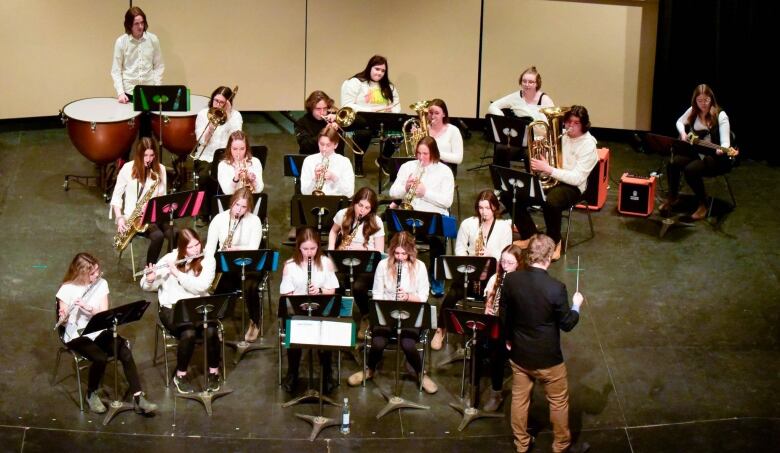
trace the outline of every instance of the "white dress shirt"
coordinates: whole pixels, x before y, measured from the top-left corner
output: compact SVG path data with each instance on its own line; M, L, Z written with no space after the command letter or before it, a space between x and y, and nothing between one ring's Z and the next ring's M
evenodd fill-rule
M383 220L377 215L375 215L375 220L380 229L374 233L369 237L368 244L365 244L365 240L363 232L363 227L368 220L367 219L358 226L352 244L368 250L374 250L376 238L383 237L385 236ZM348 208L345 208L338 211L333 218L333 223L336 224L341 225L344 220ZM343 238L350 234L349 230L345 231L342 227L341 233ZM353 222L357 220L354 218Z
M197 159L208 162L212 162L216 150L222 148L226 148L230 134L235 131L242 130L243 124L243 119L241 114L237 109L232 109L231 113L225 123L216 127L205 148ZM202 144L206 142L206 137L203 133L209 124L208 117L208 108L204 108L197 114L196 119L195 130L196 138L200 138L201 149ZM202 150L198 148L198 153Z
M426 165L421 181L425 188L425 195L421 197L415 197L412 204L414 210L437 213L447 215L452 204L454 191L454 178L451 170L445 163L439 162ZM403 198L407 192L405 187L407 179L417 171L419 160L405 162L400 168L396 179L389 190L389 195L394 198Z
M390 107L390 113L401 113L399 94L394 85L390 84L393 96L392 103L382 96L380 85L376 82L364 81L354 77L343 82L341 89L341 106L353 108L356 111L376 112Z
M141 39L136 39L130 34L124 34L116 39L111 72L114 88L118 96L125 93L132 94L136 85L161 85L164 67L159 40L156 35L148 31L143 33Z
M230 209L216 215L212 220L209 226L207 242L204 251L205 256L213 256L216 252L219 246L221 247L224 243L232 226L235 226L231 247L237 250L258 250L261 241L262 231L262 225L259 217L249 212L245 213L236 227L235 220L231 220L231 214Z
M234 167L223 159L218 165L217 178L221 189L224 194L233 194L237 189L241 188L241 181L237 182L233 181L238 178ZM253 189L253 193L261 193L264 187L264 183L262 178L263 168L258 158L252 157L247 169L248 171L256 176Z
M588 131L585 134L573 139L565 133L562 139L562 151L563 161L562 168L557 168L553 169L551 176L557 180L570 185L578 187L581 193L585 192L587 185L587 179L591 171L598 164L598 154L596 148L597 141Z
M154 182L150 177L146 179L145 183L141 185L139 180L132 177L133 160L125 163L119 171L113 191L110 206L116 206L120 208L122 213L125 217L129 216L135 208L139 198L139 192L141 197L149 191ZM167 176L166 170L164 166L160 164L157 172L159 176L160 180L153 197L161 196L166 194ZM113 209L109 209L109 218L113 217Z
M140 285L143 290L150 291L159 290L158 299L161 307L172 308L178 300L199 297L208 296L208 289L214 279L216 263L213 255L205 255L201 262L202 270L197 277L192 270L180 273L178 277L174 277L168 267L155 271L155 280L151 283L147 281L147 276L140 277ZM174 250L161 258L156 265L166 264L177 260L178 251Z
M420 302L426 302L428 297L430 287L427 270L425 265L421 260L416 260L413 277L410 272L410 264L408 261L403 263L401 275L400 289L405 292L411 294L415 294ZM372 293L375 300L395 300L397 289L397 278L390 275L388 271L388 263L389 259L385 258L378 263L374 277Z
M490 235L485 237L486 241L485 250L483 256L490 256L500 260L502 250L508 245L512 243L512 222L508 219L496 219ZM463 221L458 231L455 247L455 255L475 255L475 243L478 236L479 228L479 218L475 216L471 216Z
M66 343L82 335L77 330L85 328L92 316L78 308L74 308L72 312L70 313L63 338ZM56 295L57 298L69 307L77 299L83 296L90 284L80 285L72 283L64 283L59 289ZM109 288L105 279L100 278L94 287L83 301L92 309L100 309L99 301L108 296L109 292ZM85 335L93 341L103 330L102 330Z
M463 159L463 140L459 129L455 126L451 124L445 124L443 132L439 135L434 137L440 152L440 157L441 161L449 163L458 164L462 163Z
M354 193L354 186L355 180L354 171L350 159L334 152L328 158L329 162L328 169L337 179L333 181L326 180L322 189L325 195L340 195L348 197L352 197ZM301 193L304 195L311 195L315 185L315 171L316 167L324 162L325 158L321 153L317 153L306 157L303 162L300 179L301 185Z
M308 261L304 259L302 265L298 265L292 259L288 259L285 264L281 283L279 293L283 294L304 295L308 294L307 282L308 278ZM328 257L323 255L321 258L321 267L312 262L312 269L311 282L316 287L324 289L335 289L339 287L339 283L335 273L334 266Z

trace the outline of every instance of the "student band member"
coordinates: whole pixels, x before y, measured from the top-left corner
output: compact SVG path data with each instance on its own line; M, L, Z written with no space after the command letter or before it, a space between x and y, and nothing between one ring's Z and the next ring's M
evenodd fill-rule
M258 158L252 156L251 149L247 135L242 131L238 130L231 133L227 143L226 151L222 161L218 164L218 181L223 194L232 194L238 189L243 187L247 188L253 193L261 193L264 187L262 175L263 171L262 165Z
M338 128L338 126L335 122L337 116L332 111L334 108L334 100L328 96L324 91L316 90L311 93L307 98L304 105L306 113L295 122L295 131L296 139L299 145L299 153L309 155L319 153L319 134L325 127ZM344 142L339 142L336 148L336 153L344 155Z
M87 390L87 401L91 411L97 413L105 413L107 409L97 394L98 388L103 377L108 359L113 355L114 339L109 329L82 335L81 331L95 314L108 310L109 306L109 287L101 272L98 260L90 254L82 252L77 254L72 260L56 295L59 318L67 320L61 335L66 347L91 361ZM133 406L136 413L142 414L153 413L158 406L146 400L128 341L119 335L116 340L118 344L117 353L129 385L129 391L133 396Z
M115 41L111 74L118 102L125 103L132 101L133 92L136 85L161 85L164 67L159 40L156 35L148 31L148 22L145 13L138 7L130 7L125 14L124 21L125 33Z
M351 162L347 158L334 152L339 142L339 136L335 129L326 126L319 134L318 141L319 153L308 156L304 160L301 171L301 194L310 196L314 190L321 190L324 195L341 195L350 198L354 192L355 177Z
M146 274L140 281L141 288L147 291L158 291L160 320L167 330L178 339L177 350L177 368L173 381L178 393L187 394L195 392L187 377L188 367L194 351L197 335L203 335L203 325L196 322L178 328L174 321L174 307L180 300L206 296L215 274L215 261L213 256L203 255L203 245L197 232L185 227L178 235L177 249L163 256L156 265L149 264L146 269ZM217 391L220 387L219 367L220 355L219 339L216 326L210 324L206 333L208 349L207 360L209 369L206 387L207 391Z
M393 300L426 303L428 296L429 286L425 264L417 258L417 251L414 237L406 232L400 232L393 236L389 245L389 256L379 262L375 273L373 289L373 298L377 300ZM428 393L435 393L438 389L436 383L424 373L421 357L416 348L421 333L419 328L404 328L401 332L399 342L408 362L422 381L422 387ZM393 326L373 326L372 331L372 340L365 378L370 380L374 377L376 368L394 330ZM349 377L348 382L351 386L361 385L364 371L359 371ZM400 280L398 274L399 266L401 274Z
M463 161L463 139L459 128L450 123L447 106L443 100L437 98L432 100L428 108L429 128L429 135L435 139L440 152L441 161L446 163L459 164Z

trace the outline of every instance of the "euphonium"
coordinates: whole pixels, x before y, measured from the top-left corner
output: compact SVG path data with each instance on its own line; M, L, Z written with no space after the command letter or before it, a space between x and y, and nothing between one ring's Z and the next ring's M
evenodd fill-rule
M319 196L325 195L323 189L325 182L325 175L328 170L329 166L329 157L324 157L321 162L321 170L319 175L315 181L315 186L312 192L312 195Z
M141 225L143 209L147 202L153 197L160 182L160 177L155 171L150 169L151 175L154 181L149 190L138 200L134 209L130 215L126 220L126 224L127 228L125 232L117 232L114 237L113 245L120 252L124 250L130 242L136 233L144 233L149 225Z
M415 155L416 144L424 137L429 135L429 127L427 114L430 101L424 100L411 105L410 108L417 113L418 118L411 118L405 121L402 127L402 132L406 155L410 157Z
M416 191L418 186L425 171L425 167L421 165L418 160L418 166L414 176L414 180L410 186L401 203L401 209L406 210L413 210L412 202L413 202L416 196Z
M529 157L532 158L546 161L554 168L561 168L563 164L562 147L561 141L562 137L561 121L564 116L570 109L567 107L547 107L539 110L548 118L548 122L540 121L535 121L529 124L527 131L527 140ZM547 190L557 185L558 181L549 175L533 172L538 178L543 189ZM543 128L545 132L544 136L536 140L534 132L536 127Z

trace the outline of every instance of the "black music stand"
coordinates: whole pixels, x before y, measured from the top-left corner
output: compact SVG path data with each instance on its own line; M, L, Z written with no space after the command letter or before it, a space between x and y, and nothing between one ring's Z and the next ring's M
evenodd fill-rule
M539 206L545 202L546 198L545 194L537 177L530 173L505 167L494 165L490 165L491 178L495 189L503 192L512 194L512 205L509 209L513 225L514 219L518 199L527 200L527 204L533 206Z
M233 390L224 388L226 376L223 375L223 387L216 391L210 391L207 384L208 370L208 340L207 329L209 324L216 324L224 318L236 293L225 294L178 300L174 308L174 323L177 327L189 325L200 325L203 330L203 376L204 380L203 391L190 394L182 394L177 392L177 397L195 400L203 404L208 415L212 416L212 402L218 398L233 392Z
M285 343L289 346L290 333L285 330L290 319L296 316L330 318L343 317L344 308L341 295L296 295L280 296L278 311L278 318L280 325L279 364L279 380L281 384L281 340L283 335ZM283 409L311 399L317 399L321 405L322 401L335 406L340 406L337 402L319 391L312 388L313 380L313 358L312 349L308 349L309 371L307 389L304 393L282 404ZM285 326L284 334L281 334L281 325ZM351 304L347 310L351 311Z
M526 128L534 119L530 117L513 117L488 114L486 117L488 124L487 137L493 142L494 146L493 164L503 166L510 167L511 157L513 150L521 151ZM496 156L498 148L504 148L508 150L508 155L510 159L496 161ZM491 166L491 164L482 164L468 169L468 171L476 170ZM484 156L480 160L488 158Z
M373 275L379 262L382 258L382 254L378 251L364 250L328 250L327 253L335 265L337 274L348 275L349 279L346 283L340 282L341 287L345 288L345 296L352 296L352 288L355 278L356 273L360 276Z
M479 384L476 380L477 353L478 341L496 333L499 326L498 317L470 311L451 309L445 309L445 316L448 328L452 331L467 338L462 379L462 383L465 382L465 360L470 359L470 381L469 390L465 405L461 403L449 403L452 408L463 414L463 418L458 428L459 431L463 431L469 423L479 418L504 418L504 413L493 413L483 411L474 406L478 394Z
M264 193L252 193L254 208L253 213L261 219L262 219L262 232L261 245L267 245L269 228L268 217L268 194ZM232 195L226 194L213 196L211 204L211 212L217 214L230 209L229 202Z
M321 235L329 230L333 222L333 218L340 209L347 204L348 198L343 196L331 195L324 195L320 196L312 195L296 195L291 200L291 225L295 227L310 226L316 229ZM328 229L323 230L324 227Z
M335 319L328 317L295 316L286 320L287 330L286 343L287 347L295 347L309 350L310 364L313 350L336 350L340 352L345 348L354 348L356 336L356 326L350 319ZM346 338L335 339L324 334L316 341L309 339L305 342L296 342L293 333L307 325L307 329L316 328L317 324L323 325L327 322L340 324L345 327L339 330L343 333L347 330L351 330ZM328 418L323 416L323 402L326 397L318 397L318 408L319 412L317 416L296 413L295 416L312 424L312 431L308 440L313 441L323 429L341 424L341 420L337 418ZM319 378L319 395L323 394L324 367L321 363L321 370ZM284 408L294 404L294 400L283 405ZM296 321L308 321L296 325ZM310 365L310 380L312 366ZM305 399L310 397L304 394Z
M138 85L134 87L133 96L133 106L135 111L148 112L157 109L160 118L162 118L162 111L185 112L190 111L190 91L185 85ZM164 145L163 138L163 121L160 121L159 132L160 141L159 146L162 153Z
M423 211L396 209L389 209L385 211L388 216L387 220L388 228L395 232L407 231L416 237L419 234L431 236L441 236L449 238L455 238L457 234L457 223L454 217L437 213Z
M239 335L246 330L246 273L275 272L278 267L278 252L267 249L254 250L219 251L216 254L216 271L223 273L240 273L241 279L241 299L243 303L242 316L242 330ZM236 354L234 358L234 364L237 364L246 353L256 350L268 349L272 347L261 342L253 343L247 342L243 337L236 341L227 341L226 344L236 350ZM262 301L260 299L260 336L263 336L264 313Z
M118 399L118 336L117 329L119 325L122 325L140 320L146 310L151 303L144 300L140 300L101 312L94 315L89 321L87 325L81 333L83 335L107 329L110 329L113 337L114 375L114 400L108 404L108 411L103 421L103 425L105 426L117 415L122 412L133 410L133 405L125 402Z
M152 198L147 204L143 214L142 224L156 223L162 220L167 220L170 227L170 234L173 236L173 224L174 220L186 217L196 217L199 213L205 201L205 192L201 191L189 190L191 191L177 192ZM168 241L168 252L170 253L173 249L173 238L169 236Z
M300 194L300 180L303 162L308 155L300 154L287 154L283 156L284 170L284 176L293 177L295 186L295 194Z
M401 357L400 336L403 328L419 328L422 332L431 327L431 312L429 303L388 300L372 300L370 304L370 321L372 326L395 327L398 344L396 348L395 381L392 395L379 388L387 403L375 417L379 419L392 411L404 408L429 410L430 406L424 405L406 400L400 396L401 391L400 384L400 367ZM423 361L421 373L419 379L421 383L425 373L425 362ZM367 366L367 357L364 361L364 366ZM366 372L363 376L365 385Z

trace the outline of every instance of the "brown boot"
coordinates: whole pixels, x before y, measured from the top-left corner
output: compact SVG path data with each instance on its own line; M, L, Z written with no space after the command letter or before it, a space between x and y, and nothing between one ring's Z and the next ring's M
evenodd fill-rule
M483 410L487 412L495 412L499 407L503 401L503 396L501 390L497 391L490 389L489 394L488 400L483 406Z
M551 259L552 261L556 261L560 259L561 253L562 243L560 240L556 245L554 252Z
M696 210L692 213L691 218L692 220L696 221L704 219L707 215L707 208L706 204L700 204Z

